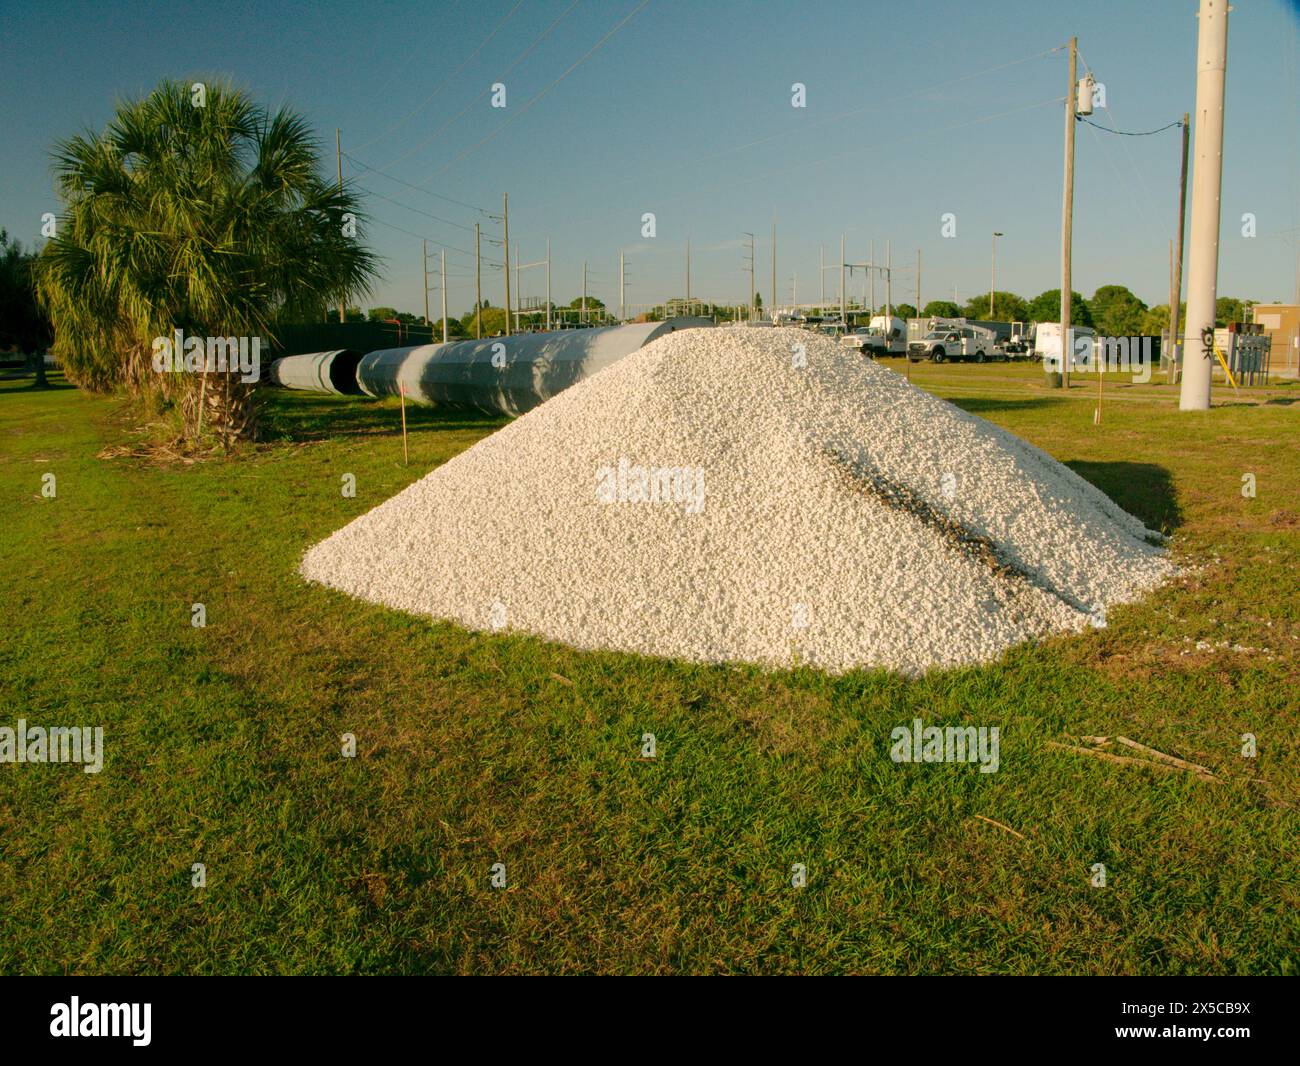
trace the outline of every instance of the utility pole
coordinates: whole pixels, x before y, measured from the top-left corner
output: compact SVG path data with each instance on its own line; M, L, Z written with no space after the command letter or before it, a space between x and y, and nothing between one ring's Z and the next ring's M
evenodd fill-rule
M686 241L685 260L685 297L689 308L691 296L691 253L690 240L688 236Z
M887 321L892 318L892 255L891 242L887 240L886 257L886 317ZM888 325L886 327L886 335L889 331ZM874 270L871 272L874 278Z
M445 255L445 248L440 253L440 269L442 284L442 323L443 343L448 343L447 297L447 281Z
M750 290L749 313L749 321L753 321L756 313L755 296L756 287L755 282L756 255L754 234L750 233L750 253L749 257L750 273Z
M343 189L343 184L341 158L341 132L339 128L336 128L336 155L338 179L338 186L341 193ZM341 326L346 321L345 303L345 296L341 294L339 304L339 321Z
M482 305L481 282L481 255L480 224L475 222L475 246L476 280L475 325L475 332L476 338L481 339L481 309Z
M824 260L824 243L819 246L819 263L820 269L819 274L820 280L820 294L819 311L825 304L825 300L824 279L826 266Z
M916 284L916 315L918 319L922 316L921 306L921 283L922 261L922 250L918 248L917 253Z
M867 272L869 279L870 301L869 318L874 314L876 306L874 250L874 238L869 242L869 264Z
M620 250L619 263L619 291L620 321L624 321L626 317L625 306L625 253Z
M992 235L991 281L990 286L990 299L989 320L995 320L995 291L996 269L996 239L1004 235L1002 232L994 231Z
M1183 158L1178 171L1178 254L1174 260L1174 277L1170 287L1169 306L1169 382L1171 386L1178 382L1178 369L1183 357L1183 346L1178 341L1179 304L1183 302L1183 234L1187 227L1187 139L1191 134L1192 116L1183 110Z
M771 264L771 282L769 311L769 316L775 323L775 309L777 302L777 265L776 242L776 224L774 219L772 223Z
M583 265L582 288L581 313L580 318L583 323L586 323L587 313L587 276L588 274L587 261L584 260Z
M1063 388L1069 388L1069 369L1073 351L1071 336L1072 258L1072 218L1074 179L1075 133L1077 98L1077 37L1071 36L1069 43L1068 83L1065 113L1065 146L1062 233L1062 269L1060 325L1061 343L1061 383Z
M515 289L514 294L517 314L516 325L520 325L522 314L522 293L521 264L520 243L517 239L515 246Z
M1197 111L1196 159L1193 176L1188 296L1185 335L1189 344L1184 356L1179 410L1209 410L1214 359L1213 332L1215 327L1220 224L1224 98L1229 4L1224 0L1201 0L1199 12L1196 107Z
M1184 113L1182 125L1180 176L1178 202L1178 223L1176 241L1176 253L1173 260L1170 302L1170 359L1168 369L1168 383L1173 384L1177 383L1179 365L1182 354L1182 347L1179 342L1179 327L1183 264L1186 203L1186 189L1188 166L1190 123L1190 113Z
M424 300L424 317L426 325L431 325L429 316L428 281L427 246L427 240L422 240L422 257Z
M504 227L503 252L504 256L503 273L504 274L506 323L505 332L508 337L511 332L511 299L510 276L509 242L508 207L508 194L503 193L503 223Z
M546 320L548 333L552 330L552 302L551 279L551 245L549 236L548 235L546 246L546 297L547 309Z
M840 244L840 302L841 324L847 329L846 300L845 269L845 237L842 232Z

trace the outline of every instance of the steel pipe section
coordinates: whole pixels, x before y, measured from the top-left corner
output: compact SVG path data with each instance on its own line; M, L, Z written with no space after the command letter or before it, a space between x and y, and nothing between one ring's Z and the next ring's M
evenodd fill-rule
M362 352L345 349L283 357L274 361L270 369L270 378L273 383L292 389L358 396L362 391L357 380L357 368L362 359Z
M525 334L375 351L363 357L355 373L362 392L373 397L397 395L401 388L408 400L517 416L632 353L661 336L679 329L713 327L711 319L682 317L661 322Z

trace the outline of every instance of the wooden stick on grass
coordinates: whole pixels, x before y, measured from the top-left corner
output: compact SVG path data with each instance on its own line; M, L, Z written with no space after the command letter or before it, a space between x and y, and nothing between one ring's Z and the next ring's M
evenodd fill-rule
M1095 748L1064 744L1052 741L1045 741L1046 746L1054 748L1083 754L1106 761L1124 765L1133 765L1169 771L1188 768L1176 764L1117 755ZM1219 779L1208 772L1189 771L1199 779L1218 783Z
M401 415L403 439L404 464L409 465L409 458L405 409L404 383L399 380L399 392L401 399Z
M1023 840L1027 839L1025 835L1000 822L977 813L974 817L987 823L1000 828L1011 834L1019 839Z

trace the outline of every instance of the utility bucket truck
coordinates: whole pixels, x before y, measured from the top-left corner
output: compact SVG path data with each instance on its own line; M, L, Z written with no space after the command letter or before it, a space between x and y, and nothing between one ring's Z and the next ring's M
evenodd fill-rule
M907 353L907 334L906 325L903 320L895 316L876 316L871 318L869 325L855 329L841 338L841 344L847 347L855 348L863 354L871 356L894 355L902 355Z

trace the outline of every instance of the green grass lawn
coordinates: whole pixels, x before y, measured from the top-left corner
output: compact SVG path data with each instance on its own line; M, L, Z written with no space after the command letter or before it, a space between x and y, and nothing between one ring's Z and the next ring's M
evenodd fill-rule
M23 380L0 382L1 724L103 725L107 757L98 776L71 765L0 765L0 973L719 972L1295 974L1300 971L1300 569L1300 387L1216 392L1215 411L1182 415L1168 386L1107 386L1101 427L1094 426L1095 380L1053 394L1036 366L912 366L912 381L1039 444L1149 523L1170 533L1187 573L1143 604L1112 611L1107 628L1015 649L997 663L908 680L881 671L830 676L585 653L521 636L472 633L365 604L298 579L302 551L503 424L472 415L410 410L411 462L404 466L396 404L281 393L268 394L269 441L239 456L185 464L97 456L136 433L128 405L64 387L34 393ZM890 761L889 730L913 719L1000 727L1001 770ZM1211 768L1221 783L1078 756L1046 745L1079 734L1121 735ZM657 736L658 758L639 758L645 732ZM343 733L356 734L358 757L340 757ZM807 887L790 887L792 864L807 865ZM1242 758L1242 733L1258 737L1258 757ZM191 887L191 864L206 864L207 887ZM41 497L43 473L57 475L57 498ZM205 604L207 627L190 626L192 603ZM507 888L489 884L496 862L506 864ZM356 498L340 495L343 474L356 475ZM1093 864L1106 864L1106 888L1091 885ZM1256 498L1241 495L1245 473L1256 475Z

